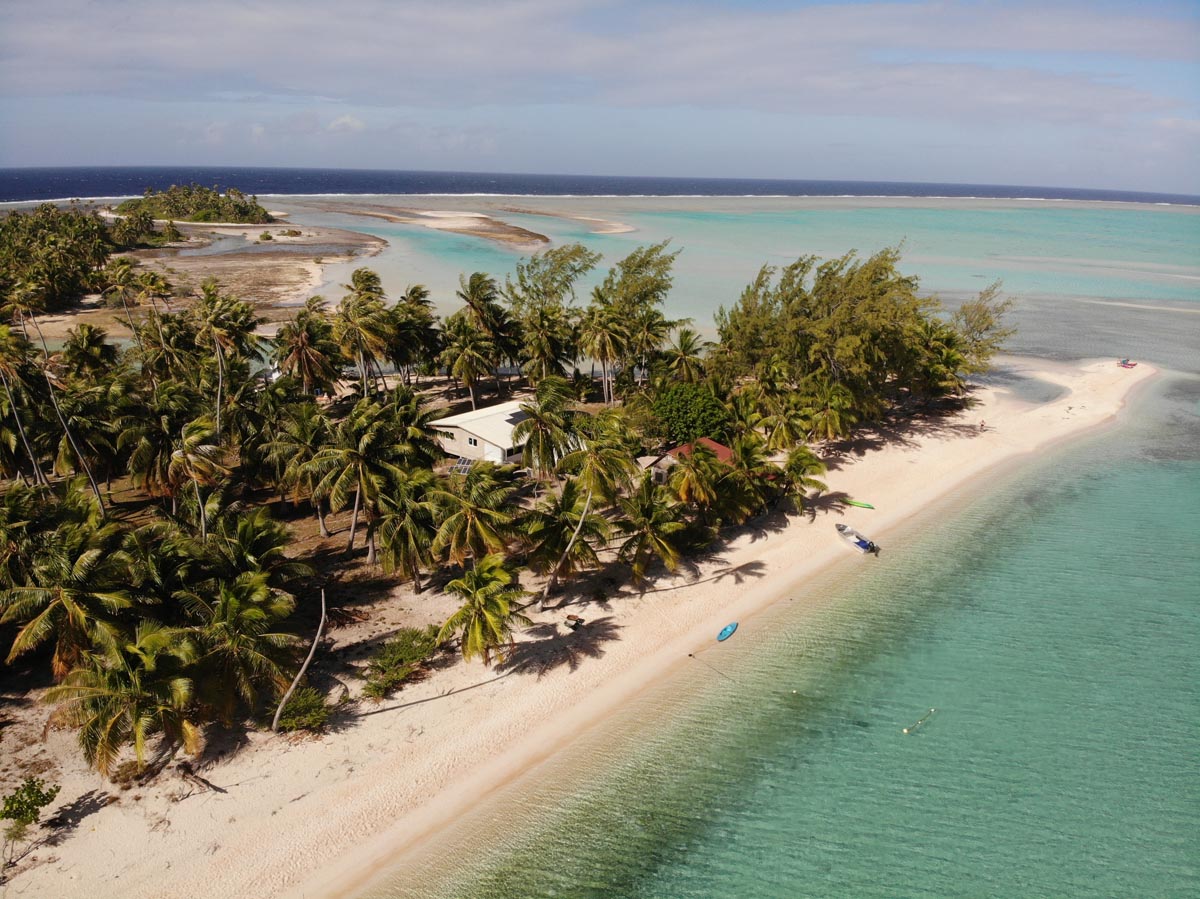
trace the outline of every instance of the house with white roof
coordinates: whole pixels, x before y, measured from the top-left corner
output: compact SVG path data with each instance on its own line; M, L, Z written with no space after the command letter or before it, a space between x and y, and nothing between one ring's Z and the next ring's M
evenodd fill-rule
M518 423L529 416L520 409L521 401L512 401L432 421L431 426L442 433L439 438L442 448L449 454L468 459L489 461L502 464L516 462L520 459L522 447L513 441L513 430Z

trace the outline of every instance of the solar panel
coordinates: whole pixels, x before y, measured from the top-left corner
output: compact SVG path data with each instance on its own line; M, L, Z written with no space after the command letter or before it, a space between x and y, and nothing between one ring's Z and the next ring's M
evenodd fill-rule
M450 470L452 474L461 474L466 475L470 470L473 465L475 460L463 457L458 459L453 465Z

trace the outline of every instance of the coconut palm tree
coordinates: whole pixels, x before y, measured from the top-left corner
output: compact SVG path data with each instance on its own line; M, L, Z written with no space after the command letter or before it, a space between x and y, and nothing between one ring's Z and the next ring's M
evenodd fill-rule
M428 407L423 397L407 386L399 385L389 394L385 405L391 416L398 451L409 466L431 467L445 455L438 440L439 431L431 424L444 414Z
M492 370L495 346L475 324L461 311L447 319L444 333L445 343L440 358L452 376L462 382L468 388L472 410L476 408L475 386L479 380Z
M333 329L325 310L326 304L322 297L311 297L293 321L285 323L277 332L274 342L274 362L280 373L300 382L303 393L310 395L318 388L330 393L339 373L342 357L340 349L333 338Z
M389 490L381 498L381 512L378 532L382 561L385 572L397 571L412 582L417 593L421 593L420 571L433 565L432 545L437 532L437 479L430 470L422 468L404 468L389 486Z
M164 380L153 387L142 408L120 419L117 447L120 452L128 452L127 470L136 485L146 490L152 498L171 498L172 515L176 508L176 485L170 475L170 466L178 437L196 410L196 397L183 385L173 380Z
M326 447L331 437L330 423L320 408L314 402L303 402L286 407L274 434L262 447L264 458L282 471L281 484L292 490L292 501L298 503L303 496L308 496L317 516L321 537L329 536L323 512L323 501L314 494L318 479L310 464L320 450Z
M513 525L513 516L508 507L515 488L493 463L476 463L465 475L453 474L438 492L437 497L441 512L438 530L432 546L435 554L444 554L453 564L461 564L470 557L474 565L487 554L499 552L505 548Z
M463 604L443 625L438 634L438 642L443 642L457 635L461 636L461 649L464 660L480 657L489 666L494 657L502 662L504 656L500 649L506 643L511 644L513 626L529 626L529 619L514 609L514 605L524 594L499 554L490 554L478 560L477 565L446 585L446 591L463 599Z
M167 467L167 479L176 495L187 481L194 487L197 506L197 515L201 542L207 540L207 519L204 500L201 493L201 485L212 486L230 474L230 469L223 463L224 451L217 441L219 437L210 418L202 417L185 425L182 430L180 442L172 452Z
M76 327L68 330L67 339L56 359L74 377L95 379L112 370L117 363L119 354L118 348L107 340L108 334L103 328L82 322Z
M31 348L29 342L15 332L6 324L0 324L0 383L5 393L7 409L12 416L19 436L33 471L35 483L44 484L48 482L39 462L39 457L35 455L21 418L18 400L20 393L26 386L24 378L29 365Z
M618 557L630 565L635 583L643 584L649 564L657 558L671 573L677 570L681 557L681 542L685 527L682 517L682 509L669 490L654 483L651 471L645 471L633 492L617 501L620 515L614 522L615 529L624 537L618 548Z
M512 436L514 444L522 444L522 462L541 480L548 478L564 455L572 448L571 417L569 409L574 400L574 393L570 383L560 377L550 375L537 384L534 403L521 403L520 410L527 416L515 425Z
M665 366L674 380L686 383L697 383L703 379L705 370L703 357L712 344L702 339L697 331L689 327L682 327L676 333L674 340L664 351Z
M600 363L602 371L602 390L605 403L612 405L613 399L610 372L627 351L630 339L629 325L620 317L620 311L602 288L598 287L593 290L592 302L586 309L581 325L580 348L586 355Z
M381 497L390 483L401 477L406 460L406 446L396 433L394 416L387 406L365 399L359 401L348 416L335 429L331 445L319 449L304 469L318 479L312 494L317 501L328 499L332 511L338 511L353 501L353 513L346 552L352 551L360 513L365 514L367 527L368 564L376 562L375 530L378 520Z
M100 631L113 626L119 615L133 605L124 555L118 549L121 536L120 528L111 523L98 527L68 522L43 535L29 562L28 583L16 585L0 592L0 623L20 626L5 661L10 663L16 658L51 640L55 645L52 661L53 674L58 680L79 664Z
M561 577L598 565L597 548L603 546L610 529L605 518L591 509L592 495L575 479L568 479L557 494L551 493L523 518L520 527L529 545L528 554L529 565L536 572L550 575L543 594L543 599L553 591Z
M679 501L696 509L704 522L708 521L722 499L719 483L727 472L727 468L718 459L714 451L701 442L688 445L686 452L680 452L668 475L668 482L671 490Z
M815 476L826 473L827 468L824 462L806 446L797 446L790 451L783 466L785 491L794 498L798 511L802 511L804 507L804 498L809 490L823 491L827 489L827 485Z
M782 486L783 473L779 467L767 459L764 442L756 433L736 436L731 447L731 455L718 484L724 516L739 524L748 517L765 508L772 494Z
M531 310L522 322L523 344L522 355L523 369L533 385L550 376L562 376L575 354L573 343L573 326L566 309L557 305L546 305Z
M235 298L220 293L217 282L210 278L202 283L200 297L189 313L196 324L196 337L198 346L211 346L217 365L218 378L215 409L215 429L218 442L222 436L221 420L227 357L242 358L257 350L258 340L254 332L260 321L251 305Z
M348 359L353 359L358 368L364 397L368 394L371 371L378 359L386 354L393 335L393 319L384 302L378 275L367 269L357 269L352 275L352 284L347 286L350 292L342 299L333 315L331 335Z
M280 695L290 680L283 664L298 642L295 635L273 629L294 610L295 602L290 594L271 587L266 572L247 572L232 580L220 580L212 590L194 591L184 599L193 624L192 633L197 643L196 680L200 686L198 698L229 723L240 702L248 710L253 710L264 692Z
M147 742L158 733L168 746L180 746L191 755L199 751L202 731L192 712L193 682L184 672L194 657L194 647L184 631L143 619L130 638L114 631L99 641L100 652L89 655L82 666L71 671L61 684L47 691L45 701L56 704L67 721L79 727L79 741L87 762L107 777L111 771L124 746L132 743L138 771L145 770Z
M813 376L802 386L803 414L810 419L813 437L825 440L834 440L847 435L856 420L853 410L854 396L848 388L823 376Z

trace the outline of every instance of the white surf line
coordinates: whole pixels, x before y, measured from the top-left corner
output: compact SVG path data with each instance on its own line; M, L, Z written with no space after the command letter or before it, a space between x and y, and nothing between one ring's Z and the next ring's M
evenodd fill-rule
M1141 310L1172 312L1187 314L1200 314L1200 307L1196 308L1191 308L1169 307L1154 305L1145 305L1136 303L1116 301L1109 301L1089 299L1077 299L1077 302L1090 304L1131 308Z

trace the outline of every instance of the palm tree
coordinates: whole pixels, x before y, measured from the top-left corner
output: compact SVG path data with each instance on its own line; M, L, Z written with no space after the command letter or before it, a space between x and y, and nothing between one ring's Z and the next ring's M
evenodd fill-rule
M437 496L442 515L432 549L437 554L445 553L452 563L461 564L469 557L476 563L485 555L503 550L512 527L513 515L506 509L515 490L510 481L502 477L494 463L477 463L464 475L453 475Z
M405 445L398 439L393 418L387 407L366 399L357 403L348 417L337 425L332 444L318 450L305 468L318 479L312 493L316 500L328 499L332 511L337 511L349 504L353 495L353 514L346 552L352 551L360 512L365 513L367 524L368 564L376 562L375 528L377 523L381 495L389 484L401 477L405 461Z
M292 490L292 502L298 502L306 494L314 507L322 537L329 536L323 512L322 500L316 497L315 490L318 480L310 464L320 450L326 446L330 438L330 424L321 409L314 402L303 402L286 407L273 437L262 446L265 459L282 470L281 483Z
M619 311L602 288L598 287L593 290L593 300L586 310L581 327L581 350L601 365L602 373L602 390L605 402L611 405L613 401L609 372L624 355L630 342L629 325L620 318Z
M272 518L269 510L264 506L245 511L236 506L224 508L215 518L213 530L204 548L204 565L217 576L231 579L245 573L265 574L268 586L277 589L285 589L290 583L313 575L314 569L308 564L291 559L285 552L291 541L289 533L284 524Z
M697 383L703 379L705 370L703 356L711 346L709 342L702 339L696 331L688 327L683 327L677 332L674 340L664 351L666 366L674 380L686 383Z
M0 323L0 385L4 390L8 407L16 424L18 433L33 470L35 483L48 484L47 479L32 448L19 412L16 390L25 387L24 374L30 359L30 343L13 331L9 325Z
M393 330L392 317L383 300L383 293L376 273L361 268L352 273L352 284L347 286L350 292L343 298L333 316L331 336L348 358L353 359L359 370L363 397L367 395L371 368L379 358L385 355L391 342Z
M84 323L68 330L66 341L61 352L57 357L59 362L75 377L94 379L110 371L117 364L119 352L116 346L107 341L108 334L103 328Z
M177 437L195 412L195 396L182 385L172 380L164 380L155 386L141 409L121 419L117 443L118 451L129 451L127 469L135 484L143 488L153 497L170 497L173 515L176 507L176 486L170 475L170 466L176 447Z
M298 380L304 393L310 396L317 387L330 393L339 373L341 352L333 337L333 329L325 311L325 301L320 297L311 297L294 320L286 323L280 328L275 337L274 361L280 373Z
M13 586L0 593L0 624L18 623L19 629L6 659L7 663L50 640L55 641L52 668L55 678L60 679L80 662L100 631L111 626L119 614L133 605L124 558L118 549L121 533L115 523L93 528L85 524L68 524L43 535L41 544L30 559L29 583Z
M428 407L423 397L407 386L399 385L389 394L386 407L390 414L399 453L409 465L431 467L445 455L438 440L439 431L432 424L443 414Z
M726 470L718 483L718 491L723 495L721 504L726 511L726 515L739 524L752 514L765 508L773 490L777 489L782 480L782 472L779 467L767 459L763 440L756 434L745 434L735 438Z
M203 281L198 302L191 308L191 316L197 325L196 334L198 346L211 345L217 362L218 378L215 411L215 428L218 441L221 437L222 400L227 354L241 359L256 349L258 341L253 332L260 322L249 303L219 293L218 283L212 278Z
M202 731L190 712L194 684L183 672L194 655L194 648L182 630L143 620L130 640L117 633L108 634L101 642L102 653L89 655L84 666L71 671L61 684L48 690L44 700L58 704L68 721L80 728L79 741L87 761L107 777L125 744L132 743L139 772L145 769L147 740L158 733L169 746L181 745L190 755L199 751Z
M475 326L467 316L460 312L447 319L444 333L446 344L441 354L441 363L447 366L451 375L463 383L468 388L472 409L476 408L475 386L479 379L491 371L495 348L482 330Z
M559 461L572 447L573 441L568 410L574 399L572 387L566 380L557 376L549 376L538 382L534 403L521 403L520 410L527 416L514 427L512 436L514 444L523 444L522 463L543 481L552 473Z
M852 411L854 398L850 390L842 384L836 383L822 376L818 376L809 380L802 389L803 401L803 412L810 419L813 437L826 440L834 440L847 435L856 419Z
M568 479L558 494L550 494L522 520L521 529L529 543L529 563L532 570L550 575L543 594L543 600L553 591L561 577L599 564L596 548L603 545L608 533L608 524L604 517L590 510L592 493L583 488L578 480Z
M780 396L772 401L770 410L762 423L767 433L767 448L772 451L787 450L798 445L812 429L812 424L805 412L802 399L798 395L789 392Z
M281 663L297 643L294 634L272 630L277 624L293 612L295 604L292 595L269 586L267 573L249 571L233 580L220 581L213 591L193 592L185 601L194 624L192 630L198 645L197 680L201 687L201 699L220 714L225 721L231 721L239 699L249 711L254 708L264 687L277 695L287 687L289 679Z
M618 548L618 556L631 566L635 583L644 583L648 565L657 558L669 571L674 572L678 567L681 556L680 542L685 528L681 513L682 509L668 490L655 484L651 472L647 470L631 494L618 501L621 516L613 524L624 537Z
M422 284L410 285L391 312L393 320L393 338L387 354L389 359L398 369L403 371L406 385L411 383L411 373L414 368L425 366L431 363L441 350L441 338L428 289Z
M231 472L223 463L224 450L215 441L220 439L208 417L202 417L185 425L182 431L180 444L171 454L167 469L167 479L176 494L185 481L190 481L195 491L201 542L207 540L207 526L204 501L201 492L201 485L212 486Z
M443 642L456 635L461 635L461 648L464 661L479 656L490 666L493 655L501 662L505 656L498 650L506 643L512 644L512 630L514 626L527 626L531 623L525 616L514 610L513 606L525 593L515 582L512 573L505 568L503 557L497 554L490 554L479 560L477 565L446 585L446 591L462 598L463 604L443 625L438 634L438 642Z
M391 483L389 492L381 496L381 516L379 528L379 539L384 570L389 573L398 571L412 582L417 593L422 591L420 576L421 568L433 566L432 544L437 533L436 520L437 508L436 501L437 479L430 470L421 468L407 468Z
M718 485L728 470L718 459L714 451L701 442L688 445L686 452L680 452L669 472L668 482L673 493L678 500L697 509L702 519L706 522L721 500L721 493Z
M572 345L573 327L566 310L559 305L546 305L531 310L522 323L524 371L533 385L548 377L564 375L567 363L574 357L574 349Z
M140 346L139 332L133 321L129 307L130 300L136 302L139 291L134 260L123 256L112 260L104 270L104 279L106 283L101 295L115 296L119 298L134 339Z
M794 497L798 511L802 511L804 507L804 498L808 490L823 491L827 489L826 484L815 477L826 472L827 468L824 462L806 446L796 446L788 455L783 467L785 488L787 493Z

